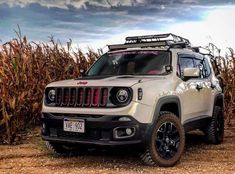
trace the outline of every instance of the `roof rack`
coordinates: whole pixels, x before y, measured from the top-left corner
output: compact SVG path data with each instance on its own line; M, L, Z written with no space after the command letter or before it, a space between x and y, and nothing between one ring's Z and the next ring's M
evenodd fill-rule
M135 48L158 47L164 47L168 46L169 48L174 47L178 47L183 48L190 47L191 45L189 40L184 38L180 36L175 35L171 33L167 33L169 34L150 35L140 36L126 37L126 41L125 44L108 45L108 47L110 51L119 50L130 48Z

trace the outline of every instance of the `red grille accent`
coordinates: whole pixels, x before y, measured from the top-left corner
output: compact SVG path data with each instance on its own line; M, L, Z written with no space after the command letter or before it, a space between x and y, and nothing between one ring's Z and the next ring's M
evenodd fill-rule
M78 88L78 93L77 98L78 96L77 104L78 106L82 106L83 102L83 98L84 90L83 88Z
M61 88L57 88L56 91L56 105L60 106L59 105L61 104L62 100L62 89Z
M69 89L68 88L64 88L63 99L62 103L63 101L63 105L67 106L69 102Z
M100 93L100 89L99 88L95 88L93 91L92 102L92 106L96 106L96 108L99 104Z
M86 88L85 93L85 106L90 106L91 104L91 98L92 94L91 96L92 92L91 88Z
M108 88L101 88L93 87L95 88L87 87L83 87L85 88L80 87L78 88L56 88L56 106L76 107L104 107L107 105L108 101Z
M100 105L102 106L106 106L107 105L108 93L108 88L103 88L101 91L101 97L102 95Z
M72 88L70 91L70 100L69 104L72 106L74 106L76 101L76 88Z

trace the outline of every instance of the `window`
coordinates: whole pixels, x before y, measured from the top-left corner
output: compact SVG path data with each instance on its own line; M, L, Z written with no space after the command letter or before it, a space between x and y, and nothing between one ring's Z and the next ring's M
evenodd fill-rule
M181 57L180 55L179 60L179 62L177 70L177 75L181 77L182 78L183 78L183 74L184 68L193 68L194 66L193 57L187 56Z
M199 68L200 72L200 78L204 78L205 76L205 72L204 61L201 59L194 58L196 59L194 59L195 65L196 66L194 67Z
M171 64L171 60L170 53L166 51L154 51L148 50L150 51L123 51L105 54L95 63L89 71L87 75L90 76L105 76L126 75L165 75L169 73L165 71L165 66L167 66Z
M195 57L192 55L180 55L178 60L177 75L182 78L183 78L183 74L184 68L195 68L195 67L200 69L200 77L198 78L206 78L210 76L211 72L210 66L208 61L209 60L204 57Z
M203 61L205 69L205 77L209 77L211 73L210 65L209 64L208 59L204 58L204 61Z
M206 58L200 59L196 59L195 57L194 61L195 63L195 67L197 67L201 70L200 71L201 78L208 78L206 77L210 76L211 71L209 65L208 60Z

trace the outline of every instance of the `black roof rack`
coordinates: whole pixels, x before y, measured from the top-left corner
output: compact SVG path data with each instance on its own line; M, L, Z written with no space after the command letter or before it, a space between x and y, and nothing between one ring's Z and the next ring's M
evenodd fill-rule
M164 47L168 46L169 48L174 47L178 47L183 48L190 47L191 45L189 40L184 38L180 36L175 35L171 33L167 33L169 34L150 35L140 36L126 37L126 41L125 44L108 45L108 47L110 51L119 50L130 48L134 48L138 47L142 48L151 47Z

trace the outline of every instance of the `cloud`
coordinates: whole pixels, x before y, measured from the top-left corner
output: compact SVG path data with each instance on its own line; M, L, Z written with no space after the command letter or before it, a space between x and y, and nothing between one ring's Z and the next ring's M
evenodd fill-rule
M15 35L13 31L18 23L21 27L22 33L27 35L29 40L40 41L49 41L48 36L53 36L60 39L62 43L66 43L70 37L74 43L84 48L88 45L94 48L99 48L108 43L117 43L123 41L125 36L143 34L147 34L164 33L169 31L179 33L185 35L184 33L201 33L204 35L202 25L195 25L202 21L206 20L211 10L222 8L219 4L223 5L234 2L228 1L210 0L206 1L186 0L170 0L166 1L160 0L120 0L116 1L108 0L68 0L64 1L56 0L7 0L9 1L0 0L0 32L2 42L7 41ZM176 28L171 29L174 25ZM224 21L224 19L219 20Z
M55 0L39 0L41 1L35 0L0 0L0 4L6 3L7 4L11 7L16 6L24 7L30 4L37 3L38 3L42 6L49 7L47 8L54 7L65 9L68 9L70 5L71 6L75 8L87 8L87 6L92 6L109 8L113 7L126 6L131 6L145 3L145 1L143 0Z
M225 6L227 7L223 7L211 10L208 15L206 19L202 21L189 21L178 24L173 25L168 28L167 32L173 32L177 34L182 35L185 37L190 39L192 43L196 46L200 45L204 46L211 42L215 44L220 48L223 50L226 50L226 47L235 47L235 38L233 37L233 33L235 30L235 25L231 23L235 17L235 6Z
M44 6L49 8L56 7L56 8L69 9L70 7L77 8L77 9L84 8L85 9L94 7L103 8L114 8L125 7L136 6L157 5L162 7L163 8L167 5L181 4L192 5L209 5L230 4L234 4L235 2L234 0L206 0L208 1L202 0L39 0L0 0L0 4L7 4L11 7L17 6L24 7L29 5L30 4L38 3L42 6Z

